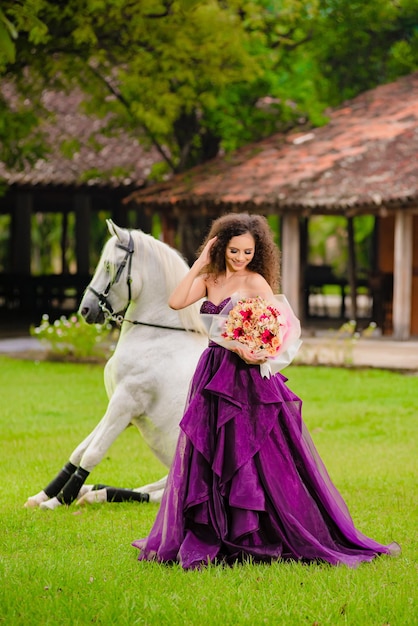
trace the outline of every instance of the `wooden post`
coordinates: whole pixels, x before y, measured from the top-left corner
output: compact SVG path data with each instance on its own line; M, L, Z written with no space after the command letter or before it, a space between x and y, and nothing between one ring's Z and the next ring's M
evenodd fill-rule
M348 279L351 303L349 316L351 320L357 321L357 299L356 260L355 249L354 226L354 218L350 216L347 219L348 250ZM342 296L344 299L344 294Z
M172 247L176 247L176 234L178 227L178 220L174 217L170 216L167 212L160 213L162 229L162 240L166 243Z
M11 273L15 275L14 279L15 283L14 288L16 294L19 302L20 313L32 316L36 307L36 297L35 290L31 274L31 218L33 201L31 193L17 193L15 205L12 210L11 233Z
M91 204L89 196L82 194L76 194L74 197L74 208L76 217L75 232L76 239L75 246L76 250L77 274L87 276L90 272L89 254L90 250L90 224Z
M411 324L412 284L413 222L413 214L400 210L396 212L395 221L394 262L393 316L393 338L397 340L406 340L410 338Z
M112 209L112 213L111 217L113 222L117 225L124 228L128 227L128 206L122 204L115 196L114 200L115 204Z
M287 297L296 315L300 317L301 312L300 301L300 285L301 281L300 272L300 240L299 217L292 215L284 215L282 221L282 226L281 247L282 251L281 276L281 287L280 291Z
M63 210L62 215L62 220L61 243L61 274L68 274L68 265L66 253L67 248L68 244L68 212L65 210Z
M130 225L133 228L139 229L148 234L152 233L152 228L153 222L151 213L147 213L141 208L133 210L134 216L134 223Z
M11 271L16 274L31 275L31 227L32 197L30 193L18 193L16 199L16 203L12 215L12 235L11 252L12 256L11 263Z
M304 217L300 223L300 293L299 297L300 305L299 318L302 323L306 321L309 315L309 296L308 287L306 283L306 275L308 262L309 240L309 217Z

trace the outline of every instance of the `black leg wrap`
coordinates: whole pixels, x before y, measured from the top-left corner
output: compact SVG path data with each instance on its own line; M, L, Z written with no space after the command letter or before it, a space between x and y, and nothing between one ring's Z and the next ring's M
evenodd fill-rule
M92 487L92 491L95 491L100 490L108 487L104 484L94 484Z
M90 472L87 471L80 467L78 467L74 473L57 496L57 498L61 504L69 505L76 499L78 494L81 487L84 483L88 476Z
M58 474L48 485L44 490L44 491L49 498L55 497L57 495L77 469L78 468L69 461L62 469Z
M149 494L145 493L138 492L131 490L127 489L110 487L106 487L107 495L107 502L125 502L129 501L144 502L149 502Z

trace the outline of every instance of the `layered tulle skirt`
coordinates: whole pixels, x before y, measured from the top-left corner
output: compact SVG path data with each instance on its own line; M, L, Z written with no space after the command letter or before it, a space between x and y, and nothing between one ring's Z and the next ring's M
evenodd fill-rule
M176 452L161 505L149 537L132 543L140 549L139 560L156 560L162 562L179 562L185 569L198 567L209 562L232 562L250 557L256 561L270 561L274 559L291 559L305 561L323 561L333 564L342 563L352 567L382 554L394 554L400 551L398 544L382 545L360 533L355 527L345 503L330 478L303 423L301 412L301 400L287 388L285 378L280 374L262 379L258 366L248 366L235 354L213 343L202 355L192 381Z

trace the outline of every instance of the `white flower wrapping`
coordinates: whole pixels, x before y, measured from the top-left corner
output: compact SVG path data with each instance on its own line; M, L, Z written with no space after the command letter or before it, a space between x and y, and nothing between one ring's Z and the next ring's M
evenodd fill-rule
M202 316L211 340L228 349L236 347L244 347L250 356L258 358L265 356L267 362L260 364L260 372L262 376L268 378L291 363L299 349L302 342L300 338L301 330L300 323L285 296L281 294L273 296L251 296L239 294L234 294L218 315L205 314Z

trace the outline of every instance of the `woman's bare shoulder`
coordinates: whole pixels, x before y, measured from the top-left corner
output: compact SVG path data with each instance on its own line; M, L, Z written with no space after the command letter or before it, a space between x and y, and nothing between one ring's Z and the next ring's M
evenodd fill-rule
M260 274L255 272L251 272L248 276L247 281L247 285L249 289L254 290L260 293L271 293L272 291L270 286L263 276Z

